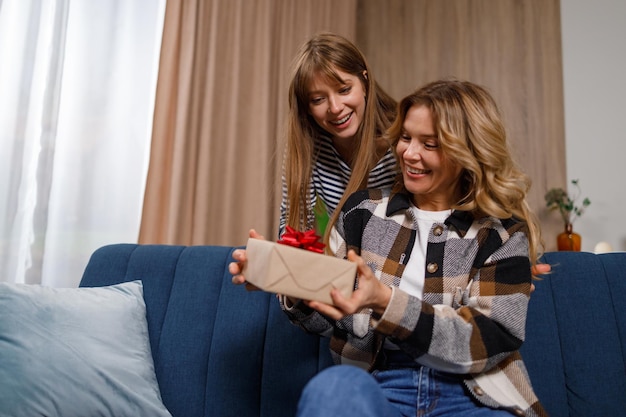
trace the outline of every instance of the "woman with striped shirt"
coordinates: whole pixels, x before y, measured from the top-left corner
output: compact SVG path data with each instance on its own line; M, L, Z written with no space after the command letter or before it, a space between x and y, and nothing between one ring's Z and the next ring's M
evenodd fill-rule
M396 174L396 164L388 144L382 135L394 119L396 102L377 85L364 56L354 44L339 35L323 33L313 37L303 45L295 61L295 67L289 90L289 107L286 149L283 171L282 197L279 236L287 225L302 232L316 227L314 208L322 206L330 218L330 224L334 223L334 210L343 203L344 196L362 188L390 186L393 182Z

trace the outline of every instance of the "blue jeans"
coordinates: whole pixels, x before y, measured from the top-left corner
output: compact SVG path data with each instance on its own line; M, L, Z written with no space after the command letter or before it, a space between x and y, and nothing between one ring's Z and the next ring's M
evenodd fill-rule
M298 407L297 417L324 417L347 416L372 417L434 417L438 416L491 417L512 417L511 413L506 410L489 408L480 404L467 393L460 377L440 372L416 364L410 367L398 367L390 366L380 370L375 370L370 374L359 368L347 365L338 365L325 369L309 381L302 394Z

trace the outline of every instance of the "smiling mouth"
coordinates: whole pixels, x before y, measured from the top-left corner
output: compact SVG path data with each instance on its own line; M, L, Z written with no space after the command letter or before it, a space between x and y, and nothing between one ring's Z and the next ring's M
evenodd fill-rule
M333 125L337 125L337 126L345 123L351 118L352 114L353 113L349 113L349 114L342 118L338 120L334 121L329 121L329 123Z
M407 167L406 169L409 174L416 174L414 175L426 174L430 172L430 170L420 169Z

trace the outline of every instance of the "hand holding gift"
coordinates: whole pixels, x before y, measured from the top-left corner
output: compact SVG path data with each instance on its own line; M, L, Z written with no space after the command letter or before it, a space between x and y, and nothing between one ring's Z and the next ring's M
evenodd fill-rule
M298 232L289 228L277 243L265 240L255 232L251 231L246 250L233 255L240 263L231 263L228 270L234 275L233 282L239 284L246 282L266 291L286 295L292 298L321 301L328 304L333 304L330 293L333 288L337 288L345 298L350 297L353 291L356 274L356 265L352 262L345 260L323 255L323 245L318 241L320 237L311 232Z
M236 261L229 263L228 267L229 273L233 274L232 280L233 284L238 285L245 285L246 289L251 291L254 290L261 290L252 284L246 281L246 279L243 273L244 268L247 262L246 249L235 249L232 254L232 258ZM253 228L249 232L249 238L264 239L264 237L258 233Z

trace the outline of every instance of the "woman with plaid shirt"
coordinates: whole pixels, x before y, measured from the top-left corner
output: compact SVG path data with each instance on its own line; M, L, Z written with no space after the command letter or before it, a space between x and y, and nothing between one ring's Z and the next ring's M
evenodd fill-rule
M495 102L486 90L472 83L451 80L431 83L400 101L398 117L388 132L401 173L394 189L361 190L352 195L343 206L333 230L331 245L336 255L358 263L358 286L349 300L336 291L331 292L334 304L281 298L281 305L291 320L307 331L330 336L333 356L338 365L327 369L312 379L301 395L298 416L429 416L452 415L475 416L546 415L534 393L518 350L524 339L527 306L531 287L531 266L536 264L540 242L539 227L525 200L530 181L516 166L507 147L505 131Z

